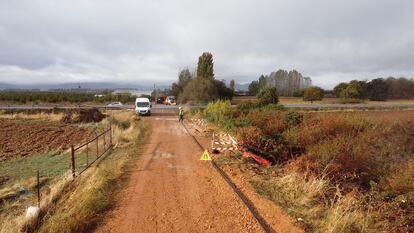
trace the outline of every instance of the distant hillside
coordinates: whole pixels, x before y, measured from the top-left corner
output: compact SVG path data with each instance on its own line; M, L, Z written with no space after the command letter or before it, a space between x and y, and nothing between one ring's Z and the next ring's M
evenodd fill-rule
M0 90L7 89L16 89L17 87L17 86L10 84L4 83L0 83Z
M249 83L243 84L236 83L235 86L235 90L238 91L247 91L248 89Z

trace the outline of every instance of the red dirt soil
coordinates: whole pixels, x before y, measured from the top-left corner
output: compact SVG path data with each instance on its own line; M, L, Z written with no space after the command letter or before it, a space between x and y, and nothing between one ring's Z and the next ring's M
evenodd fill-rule
M120 232L124 233L133 232L262 232L260 226L236 195L221 177L216 173L208 162L199 160L202 152L178 122L178 118L153 117L150 119L152 126L152 136L147 148L139 161L138 168L131 176L128 186L121 192L117 207L103 225L98 228L96 232Z
M72 144L80 143L90 137L92 132L75 126L43 121L29 121L7 120L0 120L0 161L14 157L21 157L28 156L33 154L56 150L61 151L67 149Z

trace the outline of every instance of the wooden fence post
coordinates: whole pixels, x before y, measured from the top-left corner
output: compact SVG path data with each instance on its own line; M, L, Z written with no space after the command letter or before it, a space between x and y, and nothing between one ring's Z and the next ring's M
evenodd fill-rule
M71 145L71 154L72 170L72 174L74 180L76 176L75 171L75 152L74 147L75 146Z

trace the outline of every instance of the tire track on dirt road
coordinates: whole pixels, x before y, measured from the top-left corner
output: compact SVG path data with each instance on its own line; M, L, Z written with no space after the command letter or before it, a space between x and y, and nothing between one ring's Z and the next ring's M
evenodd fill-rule
M244 195L242 191L238 189L236 185L232 182L231 178L227 176L225 172L216 164L214 160L212 160L211 163L212 166L221 176L228 184L237 195L243 203L245 206L252 214L256 220L261 226L263 230L267 233L271 233L273 231L266 221L265 220L260 214L254 206L252 202L248 199L248 197ZM205 149L203 146L197 139L188 129L184 124L182 124L187 133L190 135L193 140L198 146L201 151L204 151Z
M139 160L136 170L132 173L126 188L121 192L117 201L116 208L109 213L108 217L96 231L97 232L211 232L263 232L260 225L229 186L209 164L198 160L202 156L198 147L180 124L167 116L148 118L152 126L151 142L147 146L146 151Z

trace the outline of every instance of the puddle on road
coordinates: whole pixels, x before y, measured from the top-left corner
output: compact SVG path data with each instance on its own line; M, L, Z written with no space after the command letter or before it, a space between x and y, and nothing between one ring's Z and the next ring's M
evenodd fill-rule
M155 154L153 158L154 160L157 159L166 159L166 160L162 162L164 163L166 168L177 169L187 171L188 169L188 171L192 170L191 167L183 165L173 164L171 162L167 162L171 160L167 160L175 156L173 153L166 152L157 150L156 152L155 150Z
M173 153L166 152L164 151L156 150L154 154L153 159L167 159L171 158L175 156Z
M167 166L165 167L173 169L178 169L184 171L192 171L192 168L190 166L178 165L174 165L170 163L167 162Z
M173 154L166 152L160 152L159 155L161 158L170 158L174 156Z

